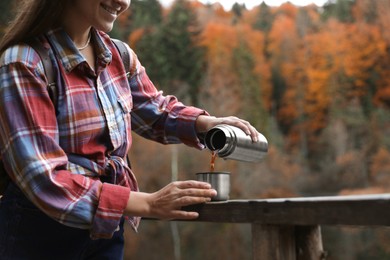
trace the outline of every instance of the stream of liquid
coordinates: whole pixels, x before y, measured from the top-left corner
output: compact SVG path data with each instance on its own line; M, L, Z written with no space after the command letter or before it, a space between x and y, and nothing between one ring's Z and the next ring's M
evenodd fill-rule
M210 170L210 172L214 172L215 168L215 162L217 154L217 153L216 151L212 151L211 154Z

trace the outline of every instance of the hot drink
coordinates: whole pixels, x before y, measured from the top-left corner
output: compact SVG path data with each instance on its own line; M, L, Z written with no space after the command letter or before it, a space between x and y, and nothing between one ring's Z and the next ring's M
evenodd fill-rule
M210 172L214 172L215 168L215 162L217 154L217 152L215 151L211 151L211 157L210 168Z

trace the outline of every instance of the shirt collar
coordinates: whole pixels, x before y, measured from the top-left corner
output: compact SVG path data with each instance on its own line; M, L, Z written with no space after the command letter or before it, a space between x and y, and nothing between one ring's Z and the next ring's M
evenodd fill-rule
M70 72L80 64L87 61L84 57L78 50L74 43L66 32L62 28L58 28L48 32L46 35L49 42L57 56L57 57L67 72ZM109 36L92 28L92 42L96 51L96 57L98 60L97 65L99 71L107 66L111 62L112 58L112 54L110 50L107 46L105 42L109 41Z

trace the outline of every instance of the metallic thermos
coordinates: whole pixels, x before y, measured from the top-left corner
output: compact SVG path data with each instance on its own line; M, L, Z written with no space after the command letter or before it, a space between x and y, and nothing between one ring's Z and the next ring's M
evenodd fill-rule
M268 148L268 143L266 138L260 133L258 137L258 142L254 143L248 135L243 131L239 128L233 126L227 125L217 125L208 131L205 136L205 144L208 149L212 151L216 151L218 156L221 158L250 162L259 162L267 154Z

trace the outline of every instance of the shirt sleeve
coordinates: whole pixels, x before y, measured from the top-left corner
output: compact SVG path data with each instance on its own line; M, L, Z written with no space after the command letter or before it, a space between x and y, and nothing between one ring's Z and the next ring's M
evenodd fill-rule
M180 102L175 96L169 95L164 95L162 91L158 91L148 76L144 68L133 51L129 49L130 53L131 75L129 81L133 98L132 123L132 130L138 134L144 137L164 144L181 143L200 149L205 148L198 138L195 127L195 121L199 115L208 115L207 111L191 106L187 106Z
M39 55L28 46L18 46L9 49L3 53L0 62L0 136L1 158L9 175L12 180L34 204L49 216L62 224L76 228L89 229L93 238L103 237L107 238L112 236L119 223L128 200L131 189L110 184L104 184L98 180L69 172L66 168L68 161L66 154L59 145L59 136L55 113L55 109L46 89L47 85Z

